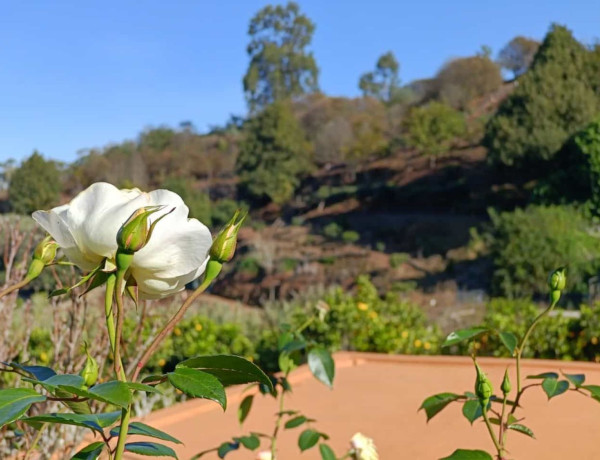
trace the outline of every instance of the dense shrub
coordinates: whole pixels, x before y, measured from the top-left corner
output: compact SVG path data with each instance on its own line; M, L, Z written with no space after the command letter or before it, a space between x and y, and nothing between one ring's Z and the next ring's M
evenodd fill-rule
M334 289L322 297L331 309L323 322L315 322L304 331L307 337L335 350L339 349L391 353L432 354L439 352L440 334L437 328L429 324L425 315L419 307L391 293L383 297L379 296L376 289L366 276L360 276L357 281L356 294L345 292L340 288ZM304 307L297 307L292 314L292 325L302 325L307 319L309 314Z
M24 161L20 167L16 169L12 175L8 191L10 203L13 210L19 214L29 214L38 209L46 209L58 204L61 189L60 174L55 162L49 160L45 160L39 153L35 152L29 158Z
M485 237L494 265L492 289L494 293L511 297L518 297L544 293L547 291L546 280L548 272L560 266L568 266L568 291L582 293L587 291L586 281L590 276L595 274L599 266L600 240L591 233L589 223L578 210L572 207L548 206L531 206L525 209L518 209L513 212L498 213L490 210L491 225Z

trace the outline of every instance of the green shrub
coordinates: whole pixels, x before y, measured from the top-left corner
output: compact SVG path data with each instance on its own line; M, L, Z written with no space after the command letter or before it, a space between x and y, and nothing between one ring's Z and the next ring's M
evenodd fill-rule
M237 266L237 270L246 274L253 276L257 276L260 272L260 265L259 261L255 258L251 257L245 257L238 262Z
M336 288L324 295L322 300L328 304L330 309L323 322L315 322L305 330L306 337L335 350L339 349L391 353L432 354L439 352L440 334L437 328L428 324L427 318L418 306L400 298L396 294L389 293L382 298L378 294L376 289L367 276L360 276L357 281L356 294L345 292L340 288ZM292 328L304 323L310 314L304 306L298 306L292 313Z
M549 206L531 206L525 209L518 209L513 212L498 213L490 210L491 225L485 237L494 265L492 289L495 294L511 297L520 297L538 294L545 294L547 290L546 279L549 272L557 267L568 266L568 291L579 293L587 292L586 280L597 271L599 266L600 240L591 233L589 223L578 210L571 207Z
M347 230L343 232L341 236L342 240L346 243L353 243L357 242L360 238L360 234L358 232L351 230Z
M328 224L323 228L323 235L329 238L334 239L338 239L342 234L343 230L341 226L335 222L332 222Z

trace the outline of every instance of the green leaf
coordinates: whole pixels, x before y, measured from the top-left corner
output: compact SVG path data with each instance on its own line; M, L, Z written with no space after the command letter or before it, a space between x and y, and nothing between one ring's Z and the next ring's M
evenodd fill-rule
M62 390L67 391L81 397L95 400L111 404L123 408L127 408L131 401L131 391L126 383L119 381L110 381L105 383L99 384L92 387L88 390L66 385L59 385L58 388Z
M18 419L29 409L31 405L37 402L42 402L46 400L45 396L38 394L35 390L28 388L14 388L12 389L0 390L0 427L1 427Z
M297 340L292 340L286 343L284 346L280 348L280 351L284 351L290 353L294 351L302 350L302 349L306 348L307 343L303 340L301 340L295 339Z
M249 413L251 409L254 397L254 395L247 395L242 401L238 409L238 420L240 424L244 424L243 423L249 414Z
M335 374L335 364L329 351L323 348L312 348L308 355L308 364L312 373L317 379L331 388L332 387Z
M246 448L253 451L253 450L257 449L260 445L260 440L258 436L254 435L250 435L248 436L243 436L239 438L237 438L242 445Z
M563 372L563 376L568 380L577 388L581 387L585 381L586 376L584 375L586 374L564 374Z
M40 380L25 378L23 380L36 385L38 384L44 387L48 392L54 393L60 384L61 385L70 386L79 388L83 388L85 383L83 377L75 374L56 374L42 381Z
M488 329L479 327L480 328L473 328L465 329L454 331L449 334L446 339L442 345L442 347L450 346L470 339L479 335L489 330Z
M559 395L567 391L569 387L568 381L564 380L559 381L555 378L550 377L545 379L542 383L542 387L547 395L549 400L554 397Z
M239 449L239 443L237 442L223 442L219 447L217 451L218 456L221 460L222 459L230 452Z
M94 442L85 447L76 453L70 460L95 460L99 457L103 450L105 446L104 442Z
M336 460L336 457L334 452L328 445L324 444L320 444L319 447L320 452L322 460Z
M297 367L297 364L293 357L287 351L282 351L279 355L278 360L278 364L281 371L286 375Z
M481 450L473 450L457 449L449 456L443 458L439 460L493 460L492 456L486 452Z
M502 342L510 352L512 357L512 355L514 355L515 350L518 344L518 339L516 335L511 332L499 332L499 336Z
M70 425L88 428L94 431L101 432L107 427L115 423L121 417L121 411L115 411L115 412L95 414L81 414L59 413L54 413L24 418L23 422L33 425L40 423L49 423Z
M294 334L288 331L283 331L280 335L278 339L278 350L282 350L286 344L292 342L294 339Z
M139 422L132 422L129 426L128 431L128 435L138 435L152 437L154 438L172 442L178 444L183 444L181 441L166 433L143 423ZM110 431L111 436L119 436L120 432L120 426L117 426Z
M308 419L304 416L300 415L300 416L295 417L287 421L284 426L285 429L289 429L297 427L301 425L307 421Z
M553 372L545 372L547 373L543 373L535 375L531 375L526 377L528 379L541 379L552 378L556 379L560 376L557 373Z
M161 456L171 457L176 459L178 458L175 452L172 448L165 446L161 444L150 442L134 442L125 444L125 450L136 454L148 456L163 457Z
M272 383L269 378L259 367L247 360L238 356L230 355L216 355L214 356L205 356L197 357L185 360L177 364L177 368L191 368L198 369L215 376L224 386L256 382L261 383L269 387L271 392L273 389Z
M1 363L13 368L17 368L22 370L30 374L37 380L42 381L56 375L56 372L52 369L48 367L33 365L35 366L25 366L18 363L13 362L7 363L3 362Z
M465 417L470 423L472 425L474 421L483 415L481 405L479 401L470 399L466 401L463 406L462 412Z
M220 404L225 411L226 407L226 394L223 386L217 377L209 373L186 367L177 367L174 372L167 374L169 382L176 388L191 396L201 398L212 400Z
M533 434L532 430L525 426L521 424L515 423L508 425L507 428L524 434L534 439L535 439L534 432Z
M149 393L153 393L162 394L162 392L156 388L152 386L141 383L133 382L127 382L125 383L129 388L130 389L136 391L143 391Z
M311 429L305 429L301 434L298 439L298 445L302 452L303 451L307 450L315 446L321 437L320 433Z
M433 395L425 399L419 409L420 410L424 409L426 413L427 418L427 422L432 419L435 415L445 408L448 404L452 402L462 398L462 396L457 394L451 393L442 393Z
M598 385L583 385L581 388L585 389L589 391L590 391L590 396L597 401L600 402L600 386Z

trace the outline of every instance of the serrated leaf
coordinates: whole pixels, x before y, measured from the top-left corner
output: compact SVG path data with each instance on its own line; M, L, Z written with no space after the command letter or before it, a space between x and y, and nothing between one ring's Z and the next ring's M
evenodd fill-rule
M239 449L239 443L237 442L225 442L221 444L217 450L218 458L223 459L228 453L236 450Z
M238 420L240 424L243 424L250 412L254 398L254 395L247 395L242 401L238 409Z
M183 444L180 440L162 431L140 422L133 422L129 425L128 432L128 436L132 435L136 435L152 437L154 438L172 442L178 444ZM113 436L119 436L120 432L120 426L114 427L116 428L111 429L110 434Z
M318 442L322 434L312 429L305 429L300 435L298 439L298 445L301 451L307 450L315 446Z
M268 376L257 366L246 359L233 355L215 355L213 356L204 356L187 359L177 364L177 368L190 368L197 369L215 376L224 386L256 382L266 385L272 391L272 383Z
M85 447L76 453L70 460L97 460L103 450L105 446L104 442L94 442Z
M260 445L260 440L258 436L254 435L250 435L248 436L244 436L237 438L236 439L246 448L253 451L253 450L257 449Z
M585 381L586 376L584 375L586 374L564 374L563 372L563 376L568 380L577 388L581 387Z
M331 448L326 444L320 444L319 447L320 452L322 460L336 460L336 458L335 454Z
M329 351L323 348L317 348L310 349L308 356L308 365L312 373L317 379L331 388L333 386L333 382L335 375L335 364Z
M285 429L289 429L297 427L301 425L307 421L308 419L304 416L300 415L300 416L295 417L287 421L284 426Z
M533 434L532 430L525 426L521 424L515 423L508 425L507 428L524 434L534 439L535 439L534 432Z
M169 457L177 459L178 458L175 452L172 448L165 446L161 444L150 442L134 442L130 443L125 443L125 450L136 454L148 456L163 457Z
M119 381L111 381L93 386L89 390L67 385L58 385L59 389L76 395L80 397L96 400L117 406L123 408L127 408L131 401L131 391L126 383Z
M59 413L54 413L24 418L22 420L26 423L31 424L32 426L38 423L49 423L70 425L88 428L97 432L102 432L103 429L115 423L121 417L121 411L115 411L115 412L96 414L81 414Z
M46 400L45 396L38 394L35 390L28 388L11 388L13 389L0 390L0 427L1 427L18 419L29 409L31 405L37 402L42 402Z
M542 387L544 391L547 395L549 400L554 397L559 395L567 391L569 387L568 381L564 380L560 380L560 381L555 378L550 377L545 379L542 383Z
M56 375L56 372L52 369L48 367L35 365L33 366L27 366L19 364L14 362L6 363L1 363L14 368L17 368L23 370L33 376L37 381L42 381Z
M486 452L481 450L475 450L457 449L449 456L443 458L439 460L493 460L492 456Z
M499 332L499 336L502 342L505 346L510 352L511 356L514 355L515 350L518 344L518 339L516 335L511 332Z
M146 384L134 382L125 382L125 383L131 390L138 391L143 391L149 393L163 394L162 393L162 392L156 388L152 386Z
M472 425L474 421L483 416L481 405L478 400L468 400L463 404L462 412L465 417L470 423Z
M452 393L441 393L439 394L433 395L425 399L419 409L420 410L424 409L426 413L427 418L427 422L432 419L435 415L445 408L448 404L461 398L461 395L456 394Z
M183 367L177 367L174 372L167 374L169 382L176 388L191 396L201 398L212 400L220 404L225 411L226 407L226 396L224 388L220 381L212 374L191 368Z
M533 375L532 375L525 377L528 379L542 379L551 378L558 379L559 375L557 373L553 372L547 372L539 374Z
M469 328L451 332L447 337L441 347L446 347L468 340L488 331L488 328Z

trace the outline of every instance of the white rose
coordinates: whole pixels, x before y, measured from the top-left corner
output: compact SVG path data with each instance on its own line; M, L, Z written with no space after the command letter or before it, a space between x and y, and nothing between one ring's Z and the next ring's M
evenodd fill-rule
M257 455L256 460L272 460L272 455L270 451L259 451Z
M212 239L209 229L197 220L188 218L189 210L177 194L167 190L156 190L145 194L138 189L120 190L110 184L100 182L92 185L80 193L68 204L54 208L49 211L35 211L32 216L55 240L70 260L85 271L90 271L106 258L114 262L117 246L116 236L122 224L138 209L145 206L164 205L163 209L151 216L150 220L154 221L174 208L173 212L166 216L157 224L147 245L135 253L130 271L138 285L140 298L152 299L161 298L183 290L186 284L197 278L204 272Z
M351 439L351 444L353 452L354 458L357 460L378 460L379 458L375 445L372 439L360 433L356 433Z

